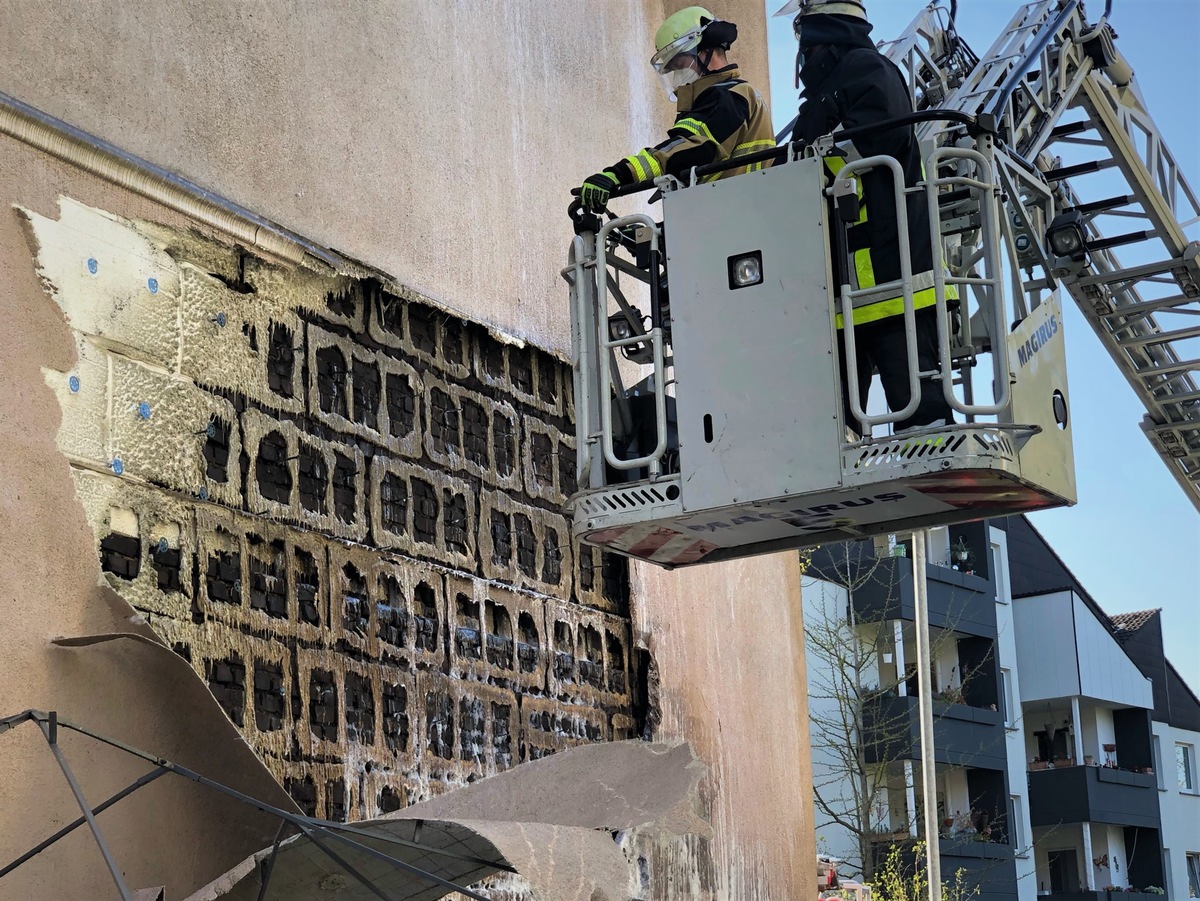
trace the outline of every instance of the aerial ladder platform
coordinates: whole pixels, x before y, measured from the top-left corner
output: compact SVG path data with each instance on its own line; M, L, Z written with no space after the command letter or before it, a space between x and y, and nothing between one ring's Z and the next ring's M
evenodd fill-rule
M835 133L806 146L792 145L624 189L661 191L662 221L643 213L603 220L579 213L564 276L570 285L579 491L568 502L577 540L671 568L1071 504L1075 501L1071 415L1061 302L1065 287L1148 409L1143 428L1194 502L1200 507L1200 394L1195 381L1200 327L1170 321L1198 312L1197 244L1187 236L1200 217L1200 206L1145 109L1105 14L1090 24L1079 0L1047 0L1022 6L988 52L978 58L954 30L953 8L930 5L898 39L880 48L906 72L916 112L905 120L921 138L927 179L906 192L897 161L882 156L851 160L831 183L821 159L837 146L848 147L865 129ZM907 194L930 205L940 372L916 371L912 272L868 291L835 284L847 226L856 219L855 179L875 167L892 170L903 263L907 264ZM864 411L857 402L853 309L871 290L903 297L910 350L911 409L889 412ZM936 379L958 422L895 433L915 405L920 377ZM1125 193L1088 192L1095 172L1120 173ZM772 165L726 179L713 176L751 161ZM844 421L842 392L849 395L852 423ZM1128 232L1110 225L1130 220L1143 227Z

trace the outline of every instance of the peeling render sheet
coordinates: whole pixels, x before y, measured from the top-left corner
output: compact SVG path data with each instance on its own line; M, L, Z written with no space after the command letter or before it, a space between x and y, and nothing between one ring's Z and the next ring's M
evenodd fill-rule
M361 824L368 832L411 840L417 835L425 845L512 864L527 880L536 897L550 901L623 901L636 893L627 862L613 835L634 830L661 836L712 834L708 824L699 815L698 787L705 771L686 745L652 745L640 741L579 747L529 764L382 819ZM375 896L351 879L307 839L296 837L281 847L266 898L295 901L320 901L335 882L341 899L368 899ZM272 851L268 847L187 901L256 901L260 885L259 868ZM389 845L375 846L446 878L469 884L487 873L469 863ZM410 875L394 873L380 880L379 887L397 901L424 901L445 896L445 892ZM366 854L347 852L347 859L362 871L384 872Z

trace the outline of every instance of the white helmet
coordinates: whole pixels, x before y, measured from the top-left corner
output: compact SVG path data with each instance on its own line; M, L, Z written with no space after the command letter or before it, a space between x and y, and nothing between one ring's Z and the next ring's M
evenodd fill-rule
M802 16L817 14L837 14L849 16L866 20L867 16L864 4L855 0L789 0L773 15L778 16L798 14Z

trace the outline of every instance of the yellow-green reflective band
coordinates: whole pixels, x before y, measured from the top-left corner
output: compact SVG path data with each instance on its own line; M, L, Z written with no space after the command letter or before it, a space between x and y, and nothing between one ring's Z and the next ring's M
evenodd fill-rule
M637 175L639 181L643 181L663 175L663 170L657 158L648 150L644 149L636 154L626 158Z
M831 175L836 177L847 164L846 158L838 156L826 156L824 160L825 165ZM861 201L864 195L862 181L856 176L851 176L855 182L856 190L856 194ZM860 213L859 222L866 221L866 209L864 204L861 209Z
M704 138L715 143L715 140L707 125L701 121L693 118L688 118L677 121L672 127L679 128Z
M878 321L893 316L903 315L904 309L904 297L884 300L854 309L853 314L853 321L856 326ZM914 293L914 311L932 306L936 303L936 289L931 287ZM841 313L836 313L836 328L843 328L843 318ZM947 286L947 299L950 299L950 286Z
M760 140L749 141L738 145L733 152L733 156L739 156L777 146L773 140L760 139Z
M625 158L625 160L633 170L638 181L644 181L661 176L664 172L655 156L647 150L643 150L635 154Z
M874 287L877 283L874 274L869 248L853 252L858 288L863 289Z

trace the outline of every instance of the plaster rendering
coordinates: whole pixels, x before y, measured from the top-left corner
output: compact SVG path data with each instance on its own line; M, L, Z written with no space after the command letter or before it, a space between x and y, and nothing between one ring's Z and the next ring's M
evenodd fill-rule
M20 28L3 29L0 39L0 90L220 193L318 242L361 259L438 303L561 352L569 350L567 311L557 273L566 260L568 194L585 176L660 138L673 113L649 64L655 28L684 0L619 0L582 7L573 0L522 0L501 4L470 2L431 6L419 0L374 5L215 0L145 4L101 0L85 4L19 4ZM740 25L733 56L748 79L766 93L765 15L761 3L726 0L713 10Z

